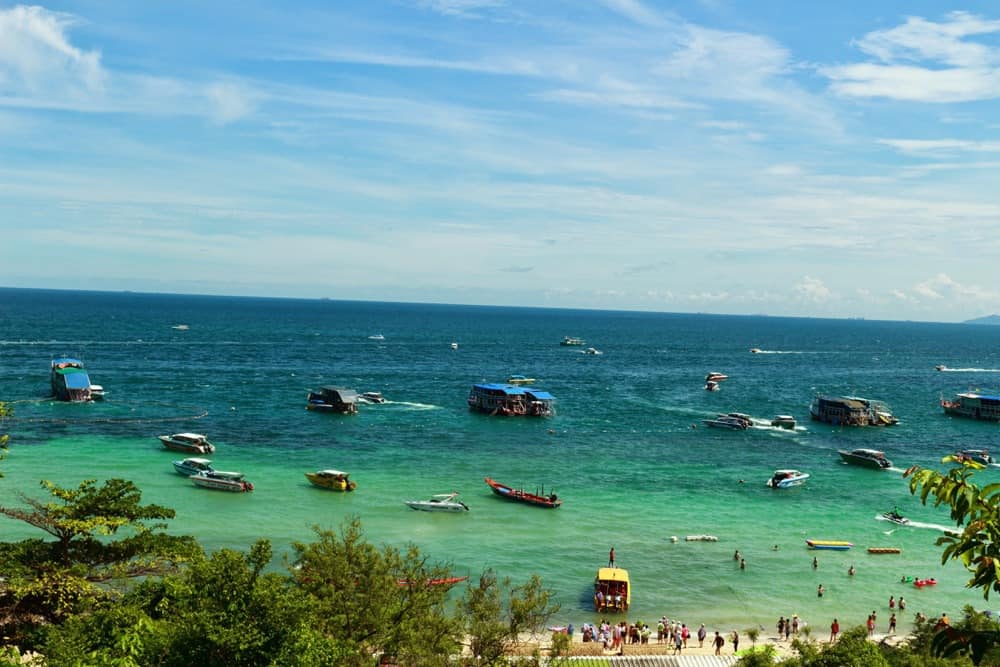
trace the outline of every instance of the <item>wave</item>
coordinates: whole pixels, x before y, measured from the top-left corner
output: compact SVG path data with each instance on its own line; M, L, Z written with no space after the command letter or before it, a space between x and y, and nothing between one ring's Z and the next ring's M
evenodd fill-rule
M398 401L392 401L386 400L385 405L398 405L417 410L434 410L443 409L442 406L414 402Z
M937 369L941 372L971 372L994 373L1000 373L1000 369L988 368L976 368L972 367L964 368L958 368L944 367Z
M896 524L896 528L891 529L885 532L886 535L891 535L897 528L915 528L928 529L946 533L951 532L956 532L955 528L939 524L914 521L912 520L904 526ZM881 521L890 521L881 515L876 515L875 519Z

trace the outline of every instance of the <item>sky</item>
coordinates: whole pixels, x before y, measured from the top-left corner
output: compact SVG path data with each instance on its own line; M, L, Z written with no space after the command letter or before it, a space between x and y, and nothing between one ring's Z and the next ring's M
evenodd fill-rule
M661 311L958 322L1000 311L1000 6L993 2L734 0L409 0L239 2L92 0L25 5L0 1L0 286Z

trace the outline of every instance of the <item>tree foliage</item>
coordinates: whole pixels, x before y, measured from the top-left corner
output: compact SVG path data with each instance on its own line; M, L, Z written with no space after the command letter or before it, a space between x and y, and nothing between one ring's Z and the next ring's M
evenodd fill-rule
M159 531L165 526L160 521L174 517L174 511L155 505L141 505L141 492L132 482L112 478L99 487L94 480L86 480L73 490L45 481L41 482L54 500L49 502L21 496L27 507L0 507L0 515L25 522L49 534L54 540L32 539L11 543L0 543L0 558L5 564L7 579L0 588L0 626L8 636L16 636L32 627L61 620L119 596L111 584L132 578L169 572L200 549L192 538L171 536Z

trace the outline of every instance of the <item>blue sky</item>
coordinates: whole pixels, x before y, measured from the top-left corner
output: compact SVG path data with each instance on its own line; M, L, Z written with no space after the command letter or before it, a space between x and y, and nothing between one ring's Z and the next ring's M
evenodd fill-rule
M150 2L88 0L31 5L0 4L0 286L703 312L956 321L1000 311L1000 5L984 2L822 2L706 0L394 0L359 2Z

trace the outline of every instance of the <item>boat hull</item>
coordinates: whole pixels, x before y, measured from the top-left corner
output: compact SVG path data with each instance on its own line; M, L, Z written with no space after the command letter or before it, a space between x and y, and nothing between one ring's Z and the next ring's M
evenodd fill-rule
M251 483L240 479L213 478L200 475L193 475L190 478L193 483L199 487L214 490L230 492L241 493L252 491L254 487Z
M446 502L416 501L404 501L405 504L412 509L419 511L459 513L469 510L463 503Z
M305 473L306 478L316 487L334 491L345 492L349 492L354 491L357 485L353 480L345 479L338 479L319 475L316 473Z
M540 495L527 492L504 485L489 478L485 478L485 482L489 485L494 494L508 500L545 508L557 508L562 504L562 500L557 498L555 494L551 494L547 496Z
M207 454L215 452L215 447L210 442L206 441L196 442L197 441L179 440L171 436L157 436L163 447L169 450L183 453L198 454Z
M864 456L841 450L838 452L842 460L846 463L853 465L874 469L883 470L891 467L891 461L884 458L880 459Z

